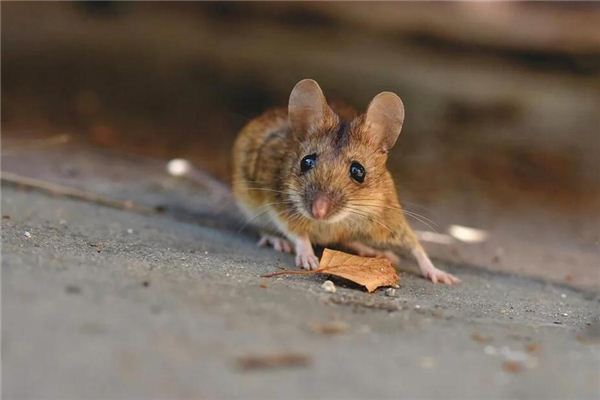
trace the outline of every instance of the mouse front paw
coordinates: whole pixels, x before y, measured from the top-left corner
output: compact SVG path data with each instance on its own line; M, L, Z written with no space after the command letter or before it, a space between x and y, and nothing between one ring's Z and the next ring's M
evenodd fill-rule
M296 255L295 261L297 266L307 270L315 270L319 268L319 260L314 254L306 253L301 253Z
M296 266L301 267L308 270L315 270L319 268L319 259L315 256L310 239L306 236L300 236L295 239L295 245L296 259L295 257Z

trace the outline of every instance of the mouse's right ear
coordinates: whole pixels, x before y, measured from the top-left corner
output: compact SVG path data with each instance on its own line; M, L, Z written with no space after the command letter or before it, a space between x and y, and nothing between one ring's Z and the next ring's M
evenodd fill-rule
M295 85L290 95L288 107L288 114L291 127L296 137L304 137L318 132L335 118L335 114L328 105L325 97L320 87L316 81L311 79L303 79Z

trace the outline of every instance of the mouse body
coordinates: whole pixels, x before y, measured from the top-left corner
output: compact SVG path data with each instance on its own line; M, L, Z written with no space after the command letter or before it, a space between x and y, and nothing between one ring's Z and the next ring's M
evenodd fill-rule
M252 120L240 131L233 148L233 166L232 189L238 205L248 218L249 222L261 231L260 245L270 245L279 251L296 253L296 265L308 269L317 269L319 264L312 245L340 245L364 256L386 256L396 265L399 260L393 249L401 248L409 250L417 260L422 275L434 282L451 284L459 282L456 277L436 268L431 262L407 221L398 199L393 179L386 166L388 153L395 143L404 122L404 106L399 97L392 92L382 92L371 101L366 112L351 119L341 118L328 103L320 87L314 80L304 79L296 84L290 95L288 108L275 108Z

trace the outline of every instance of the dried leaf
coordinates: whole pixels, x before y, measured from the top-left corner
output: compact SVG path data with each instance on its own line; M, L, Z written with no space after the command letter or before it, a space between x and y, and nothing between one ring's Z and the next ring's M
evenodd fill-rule
M311 275L316 274L331 275L349 280L365 287L368 292L372 292L376 289L383 286L397 286L399 281L399 276L389 260L382 257L363 257L329 249L325 249L321 258L319 269L311 271L294 271L286 270L264 275L262 277L271 277L281 275Z
M346 279L366 287L368 292L372 292L379 287L384 286L394 286L398 284L399 280L398 274L388 259L384 258L362 257L334 250L325 249L320 262L320 267L315 271L318 273L332 275Z

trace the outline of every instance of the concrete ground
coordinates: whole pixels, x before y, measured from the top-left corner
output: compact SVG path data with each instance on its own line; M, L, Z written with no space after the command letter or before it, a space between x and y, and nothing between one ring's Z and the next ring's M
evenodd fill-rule
M160 162L79 151L32 153L3 158L3 171L9 170L152 206L161 205L158 213L143 214L111 208L6 184L2 186L2 327L3 393L6 399L265 398L557 398L598 398L600 391L600 295L594 286L579 286L501 271L480 265L437 258L435 263L462 278L462 285L452 287L434 285L415 275L409 259L401 275L401 287L390 297L382 289L370 295L355 286L336 280L337 293L326 293L321 287L324 276L264 278L260 276L292 265L292 257L254 246L256 238L239 224L227 205L215 205L203 190L164 175ZM244 358L282 356L292 353L299 364L276 368L243 367ZM587 266L593 275L597 266Z

